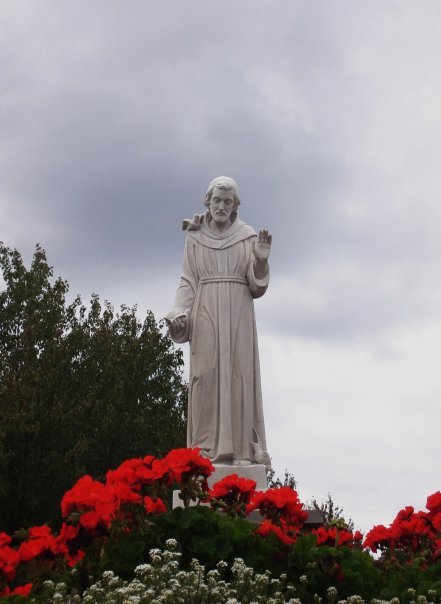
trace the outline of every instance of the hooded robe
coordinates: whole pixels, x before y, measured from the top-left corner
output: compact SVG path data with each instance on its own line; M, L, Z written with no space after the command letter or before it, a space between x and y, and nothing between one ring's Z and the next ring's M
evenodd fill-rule
M252 247L257 235L254 230L236 217L229 228L221 233L213 232L207 224L209 215L207 211L198 223L184 223L187 229L182 275L173 310L166 316L171 320L183 312L189 317L185 334L178 338L172 338L178 343L190 341L190 363L187 447L201 447L203 453L214 462L231 464L235 460L254 462L255 449L250 443L258 443L258 450L266 452L266 444L262 402L257 336L253 300L263 295L268 287L269 269L264 279L258 279L254 276Z

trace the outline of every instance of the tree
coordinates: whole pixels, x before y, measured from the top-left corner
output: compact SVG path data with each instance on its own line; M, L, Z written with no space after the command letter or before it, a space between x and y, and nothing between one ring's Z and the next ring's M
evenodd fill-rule
M283 480L275 476L275 471L272 467L271 469L267 471L267 482L268 488L277 488L284 487L288 486L296 491L297 483L293 474L289 472L286 468L285 471Z
M350 531L354 531L354 523L350 517L346 521L343 508L334 503L331 494L328 493L325 499L319 503L315 497L314 497L307 503L308 507L319 511L323 513L323 519L325 527L329 527L337 525L340 528L345 528Z
M109 302L101 303L97 295L93 295L87 308L78 296L70 305L66 300L69 284L61 278L53 279L53 269L48 264L44 250L37 244L30 269L26 270L19 252L0 245L0 263L6 288L0 293L0 530L10 530L58 518L58 503L63 493L81 475L88 473L97 476L129 457L164 453L173 447L185 445L185 410L186 386L182 379L182 353L174 349L171 340L163 332L149 311L143 323L136 317L136 307L123 306L117 314Z

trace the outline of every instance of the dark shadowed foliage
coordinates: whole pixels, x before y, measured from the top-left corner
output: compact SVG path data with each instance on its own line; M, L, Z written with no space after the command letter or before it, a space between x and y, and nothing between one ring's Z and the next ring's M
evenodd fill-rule
M136 308L123 307L115 314L110 302L101 303L97 295L93 295L87 307L78 296L70 305L65 299L69 284L60 278L54 279L43 248L37 245L30 270L26 269L19 252L0 244L0 261L5 287L0 293L0 530L13 530L19 527L59 519L59 499L78 477L86 473L98 476L129 457L164 453L173 447L185 446L185 406L186 386L182 379L182 355L163 332L150 311L142 324L135 314Z

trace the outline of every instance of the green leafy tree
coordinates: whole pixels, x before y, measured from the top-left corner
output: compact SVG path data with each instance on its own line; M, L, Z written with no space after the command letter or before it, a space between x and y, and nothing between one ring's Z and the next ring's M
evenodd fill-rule
M346 521L343 508L337 505L333 500L331 494L328 493L325 499L319 503L314 496L307 504L309 508L317 510L323 513L323 519L325 527L337 526L340 528L345 528L351 531L355 530L353 521L350 517Z
M62 495L78 477L86 473L98 476L127 458L151 453L161 454L176 446L185 446L185 410L186 386L182 379L182 354L175 350L170 339L162 333L151 311L141 323L136 315L136 307L123 306L117 314L109 302L102 303L95 294L87 307L79 297L67 304L68 283L61 278L53 279L53 269L48 264L44 250L37 244L30 269L26 268L19 252L0 244L0 264L5 285L0 294L0 530L13 530L21 526L58 519L58 504Z
M270 468L267 472L267 482L268 488L278 488L287 486L295 490L297 487L297 483L293 474L289 472L286 468L285 471L283 480L276 476L274 468Z

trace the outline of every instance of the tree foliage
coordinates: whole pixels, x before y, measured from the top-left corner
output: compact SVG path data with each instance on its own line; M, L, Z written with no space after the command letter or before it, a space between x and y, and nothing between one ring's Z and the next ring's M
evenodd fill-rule
M351 531L354 529L354 522L350 517L346 521L343 508L336 504L333 500L331 494L328 493L325 499L319 503L314 496L307 504L309 508L314 509L323 513L323 521L325 526L328 527L336 525L340 528L344 527Z
M162 333L151 311L141 323L136 315L136 307L123 306L117 314L109 302L101 303L97 295L93 295L87 307L78 296L71 304L67 302L68 283L61 278L53 279L53 269L48 265L45 251L37 244L30 269L26 268L19 252L0 245L0 261L5 287L0 293L0 530L12 530L24 525L56 519L60 497L81 474L88 473L98 476L128 457L143 455L147 452L159 454L185 443L184 399L186 387L182 379L182 354L174 349L171 340Z
M275 474L275 470L271 467L267 472L267 482L268 488L279 488L283 486L287 486L295 490L297 487L297 483L293 474L289 472L286 468L285 471L283 480Z

